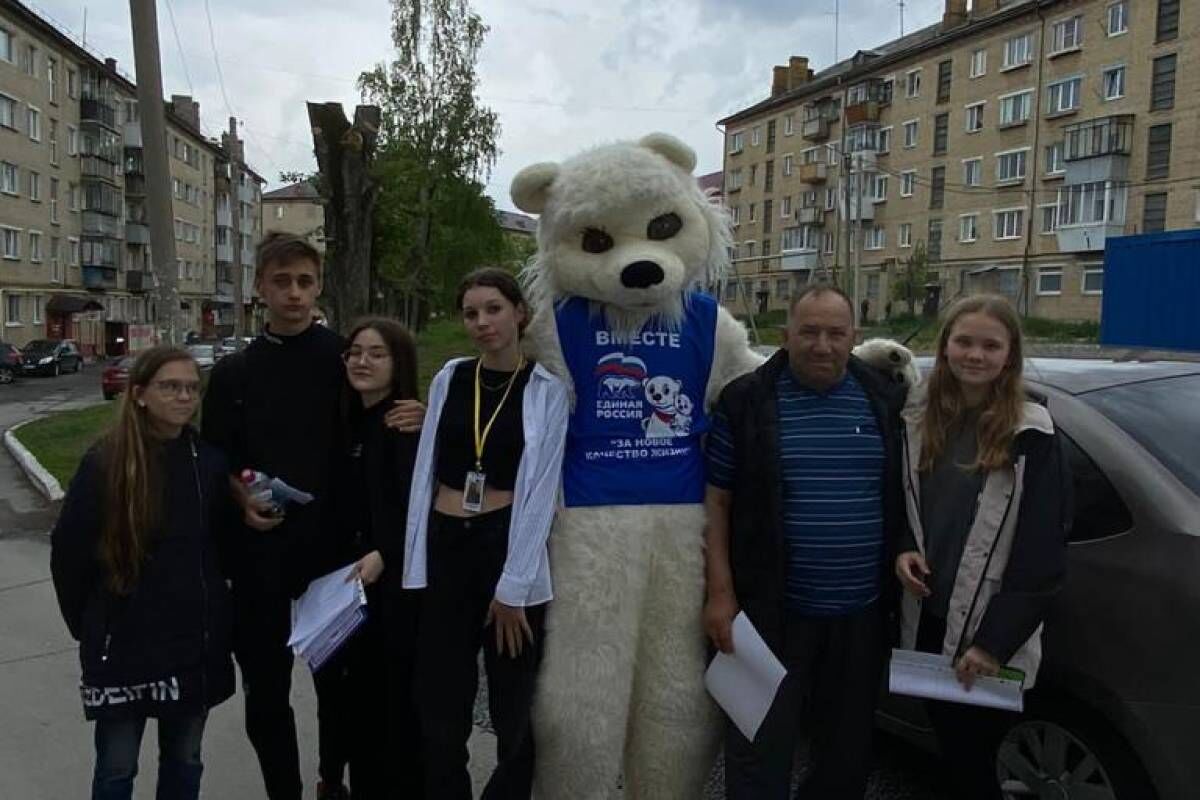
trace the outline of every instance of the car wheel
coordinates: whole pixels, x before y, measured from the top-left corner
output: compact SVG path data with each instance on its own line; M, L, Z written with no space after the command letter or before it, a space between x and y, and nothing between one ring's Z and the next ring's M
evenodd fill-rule
M3 368L0 368L0 385L5 384L11 384L14 380L15 376L13 370L4 366Z
M1090 798L1094 800L1151 800L1157 796L1138 760L1125 742L1105 723L1091 714L1067 704L1044 704L1032 706L1020 721L1010 729L1002 741L996 757L997 777L1004 800L1023 800L1029 798Z

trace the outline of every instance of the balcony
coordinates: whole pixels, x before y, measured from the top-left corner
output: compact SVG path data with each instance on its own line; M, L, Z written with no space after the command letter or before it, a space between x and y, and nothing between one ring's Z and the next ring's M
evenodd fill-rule
M93 289L116 289L118 285L118 270L114 267L85 265L82 268L82 280L84 288Z
M846 213L843 199L839 192L839 207L840 215L843 220L849 218L851 222L857 220L866 221L873 221L875 214L875 203L873 197L864 193L856 200L852 191L849 200L849 214Z
M796 174L801 182L808 184L817 184L824 183L827 178L827 165L823 163L814 162L812 163L803 163L795 167Z
M847 104L846 109L846 125L853 125L865 123L874 123L879 121L880 117L880 102L872 100L868 100L860 102Z
M801 124L801 136L806 140L812 142L820 142L825 141L830 137L831 120L825 117L805 118Z
M143 142L141 126L139 122L127 122L123 127L123 138L124 146L128 148L140 149L143 148Z
M229 207L226 205L217 209L216 214L216 223L218 227L232 228L232 216Z
M240 202L251 204L255 203L255 194L253 181L248 180L244 185L240 185L238 191L238 198Z
M1064 127L1063 153L1066 170L1066 184L1080 184L1101 181L1123 181L1128 179L1133 123L1133 115L1118 115L1087 121Z
M145 197L146 193L146 182L143 176L131 174L126 174L124 184L124 190L127 197Z
M1070 253L1103 251L1108 237L1123 236L1125 225L1121 223L1109 223L1099 222L1087 224L1060 226L1056 233L1059 252Z
M125 227L125 238L127 243L131 244L150 245L151 243L149 226L141 222L128 222Z
M101 179L115 184L117 175L117 165L96 155L81 155L80 160L81 174L83 178Z
M233 263L233 246L225 242L225 244L216 244L216 261L222 263Z
M124 238L121 223L117 217L95 211L84 211L82 215L82 234L117 239Z
M790 252L786 251L781 253L781 270L788 271L811 270L817 268L820 263L820 254L816 248Z
M143 292L149 290L152 284L152 276L148 273L137 270L129 270L125 274L126 289L131 292Z
M818 225L822 225L824 221L824 209L819 207L801 207L796 210L795 214L796 222L800 224Z
M234 302L234 294L235 286L232 281L218 281L216 284L216 298L218 302L226 303L230 303Z
M116 119L116 108L104 101L86 97L81 100L80 111L80 120L84 123L92 122L101 124L117 132Z
M878 171L877 152L873 145L868 145L856 150L851 150L851 172L856 173L860 172L873 173Z

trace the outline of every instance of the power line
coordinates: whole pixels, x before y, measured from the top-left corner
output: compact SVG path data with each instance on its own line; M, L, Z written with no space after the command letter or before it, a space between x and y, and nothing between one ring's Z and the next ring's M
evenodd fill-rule
M231 106L224 82L223 74L217 49L213 24L210 9L209 0L204 0L204 7L207 23L210 44L219 84L227 112L231 117L236 116Z
M189 92L192 96L196 95L187 65L185 56L177 26L171 0L166 0L170 22L176 43L180 61L189 88Z

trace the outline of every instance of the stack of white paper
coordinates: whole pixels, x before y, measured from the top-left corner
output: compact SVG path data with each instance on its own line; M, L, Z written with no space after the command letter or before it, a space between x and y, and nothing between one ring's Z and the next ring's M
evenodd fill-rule
M313 672L320 668L364 621L367 613L365 592L360 579L347 580L354 566L349 565L311 582L304 594L292 603L292 629L288 644L296 655L305 661Z
M734 650L732 654L718 653L706 671L705 683L709 692L747 739L753 741L773 702L786 670L742 611L732 622L732 635Z
M889 688L892 693L922 698L947 701L1020 712L1023 708L1022 680L1002 677L977 677L969 691L958 682L950 656L905 650L893 649L889 678Z

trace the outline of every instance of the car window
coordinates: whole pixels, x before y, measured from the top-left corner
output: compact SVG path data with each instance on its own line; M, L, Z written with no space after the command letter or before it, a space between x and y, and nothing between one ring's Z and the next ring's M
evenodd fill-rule
M1079 398L1109 418L1140 444L1196 494L1200 495L1200 423L1200 375L1185 375L1106 388L1082 394Z
M1132 516L1116 489L1097 465L1060 427L1059 433L1072 475L1073 491L1073 522L1069 539L1072 543L1106 538L1132 530Z

